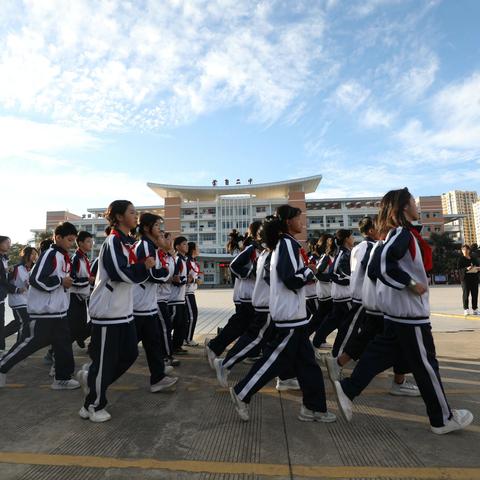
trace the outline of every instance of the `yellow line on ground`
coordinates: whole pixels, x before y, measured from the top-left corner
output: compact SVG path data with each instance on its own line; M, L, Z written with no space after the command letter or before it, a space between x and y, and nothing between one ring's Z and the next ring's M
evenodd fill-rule
M176 472L222 474L255 474L270 477L287 476L291 473L287 464L270 464L226 462L174 460L138 459L86 456L60 455L20 452L0 452L0 463L73 467L98 468L105 469L114 468L119 469L164 470ZM480 468L434 467L411 468L393 467L366 467L292 465L292 474L307 478L349 479L356 478L396 478L401 479L413 477L423 479L478 480L480 476Z
M431 312L431 316L454 318L464 319L469 321L473 320L474 321L480 321L480 315L469 315L467 316L459 314L450 314L435 312Z

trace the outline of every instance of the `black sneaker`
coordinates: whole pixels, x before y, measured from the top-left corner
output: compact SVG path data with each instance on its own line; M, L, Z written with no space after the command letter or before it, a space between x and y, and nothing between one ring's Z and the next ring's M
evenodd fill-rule
M84 340L78 339L77 338L76 342L79 348L83 349L85 348L85 344Z
M178 355L185 355L189 353L189 351L188 350L181 347L177 348L179 349L174 350L174 353Z

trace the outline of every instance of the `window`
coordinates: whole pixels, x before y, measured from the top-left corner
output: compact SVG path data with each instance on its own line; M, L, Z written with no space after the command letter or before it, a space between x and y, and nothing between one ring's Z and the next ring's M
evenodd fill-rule
M213 274L204 274L204 282L207 283L214 283L215 279L215 275Z
M189 222L189 228L194 229L196 228L197 224L196 222Z
M208 228L215 228L216 226L216 222L214 221L208 221L207 224Z

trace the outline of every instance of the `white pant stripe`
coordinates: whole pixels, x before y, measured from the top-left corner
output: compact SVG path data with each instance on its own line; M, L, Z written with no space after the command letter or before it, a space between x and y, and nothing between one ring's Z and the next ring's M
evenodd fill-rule
M363 310L363 306L362 306L360 307L359 307L352 320L349 327L344 339L338 352L338 355L341 355L347 343L353 332L353 330L355 326L359 316Z
M105 345L106 341L107 327L101 327L101 345L100 356L99 367L97 375L95 381L95 387L97 396L93 406L97 407L100 402L101 392L101 388L103 368L104 355Z
M25 338L23 342L18 345L13 351L8 353L1 358L0 364L0 368L8 361L26 347L34 337L34 335L36 320L31 320L29 326L30 324L30 333L29 337Z

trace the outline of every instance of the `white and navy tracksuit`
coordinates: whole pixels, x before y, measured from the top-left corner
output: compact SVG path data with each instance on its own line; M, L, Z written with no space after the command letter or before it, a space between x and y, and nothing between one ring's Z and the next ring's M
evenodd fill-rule
M172 324L173 331L172 338L172 346L173 352L181 350L185 338L187 322L185 307L186 286L188 277L188 273L186 257L178 253L176 253L174 275L179 277L179 281L173 282L172 280L170 295L168 302L169 312Z
M308 283L305 288L306 296L306 304L307 312L310 317L310 321L312 321L314 316L318 310L319 306L319 299L318 301L316 282L314 278L313 280ZM311 252L308 256L309 263L313 263L317 264L319 260L319 256Z
M235 314L231 316L227 323L220 333L213 339L209 343L209 348L218 356L224 352L227 346L244 334L255 316L255 312L252 305L252 296L255 285L256 264L258 255L257 244L254 242L249 245L232 260L230 267L232 274L236 277L234 289L234 302L237 295L239 303ZM249 353L254 355L258 354L258 350Z
M249 403L252 396L269 381L280 373L292 368L298 380L303 393L303 404L310 410L323 412L327 411L323 378L320 368L316 362L313 348L309 340L307 326L309 320L306 309L305 294L305 285L314 278L314 273L304 265L303 257L300 251L301 247L297 240L289 235L283 234L271 255L270 278L270 296L269 301L271 318L275 326L275 332L272 339L266 346L262 358L257 361L244 379L239 382L234 388L236 394L242 401Z
M345 350L347 345L351 338L357 336L362 326L365 319L365 309L362 303L362 292L366 269L371 250L375 242L372 238L367 237L352 249L350 257L350 287L352 302L352 307L340 327L332 350L332 354L339 355Z
M441 382L429 317L430 313L428 292L421 296L417 295L408 287L411 280L427 285L427 278L418 241L407 227L397 227L389 232L378 254L372 258L378 262L375 266L378 278L376 287L378 306L384 312L385 324L383 333L375 337L369 344L359 361L350 378L341 381L341 385L346 395L351 399L359 395L377 374L393 366L402 356L406 359L415 379L426 406L431 425L435 427L441 427L450 419L451 413Z
M8 293L8 302L14 316L14 320L7 325L4 332L5 338L18 332L17 341L28 337L29 333L29 318L27 310L27 294L29 282L30 270L23 262L14 266L13 270L8 276L9 281L16 289L16 293ZM19 293L21 289L25 289L25 293Z
M74 370L74 364L67 313L70 300L70 292L62 286L63 278L70 274L71 270L70 259L66 251L54 244L49 249L42 253L31 272L27 297L27 309L30 320L30 328L29 335L16 343L0 361L0 373L6 373L16 364L38 350L52 344L55 359L55 380L69 380Z
M19 289L12 284L9 280L8 275L8 256L6 255L0 254L0 351L5 350L5 337L8 336L5 331L5 301L7 294L16 293ZM16 333L17 330L15 330L9 334Z
M91 295L89 304L90 316L92 324L90 351L92 362L89 369L88 378L89 392L84 402L85 409L91 407L96 410L102 410L107 403L106 392L108 386L117 380L134 362L138 355L138 345L135 324L133 320L133 285L145 282L148 277L148 272L143 262L138 262L133 247L134 239L120 231L113 229L103 244L99 255L98 268L94 289Z
M135 254L139 263L150 257L155 258L157 264L149 270L148 280L144 283L134 285L133 296L133 312L137 335L137 340L142 342L145 352L150 372L150 384L154 385L165 377L165 365L164 360L166 353L160 330L157 300L157 285L169 276L168 264L162 262L160 257L158 256L156 246L151 240L146 237L142 237L135 246Z
M312 343L317 349L321 344L326 343L326 334L321 332L317 333L320 327L320 326L330 313L332 308L331 283L331 279L330 272L334 261L334 257L324 253L319 259L316 266L316 274L315 272L316 281L315 285L318 302L318 307L314 317L310 320L309 327L309 333L311 334L315 332Z
M192 280L191 282L186 284L186 303L187 325L187 331L185 340L189 341L193 340L195 330L198 318L198 309L195 294L198 287L197 283L200 272L199 265L194 257L187 257L187 269Z
M222 364L224 368L232 369L234 365L240 362L251 355L251 351L256 351L263 346L271 334L272 329L269 311L269 307L270 289L269 285L270 279L270 266L271 252L267 250L263 250L258 256L256 264L256 277L254 289L252 295L252 304L255 311L254 317L246 331L237 341L233 347L228 352Z
M91 291L90 278L92 275L90 263L86 255L81 249L77 249L75 253L72 257L72 269L71 276L73 281L71 289L70 306L68 312L68 317L72 342L76 341L83 349L84 342L90 335L91 326L88 322L88 301Z
M168 274L157 285L157 301L160 331L162 336L163 348L167 357L171 358L173 353L172 340L172 325L168 303L171 292L171 277L173 276L175 269L175 260L173 256L158 248L157 257L162 264L168 270Z
M317 331L317 337L323 339L336 329L338 329L336 341L332 350L332 355L336 357L341 344L339 336L341 332L340 328L352 308L350 285L350 277L351 273L350 266L350 261L351 251L345 247L340 247L335 257L333 264L331 268L330 277L332 281L331 292L333 301L332 308L329 314L321 324Z

